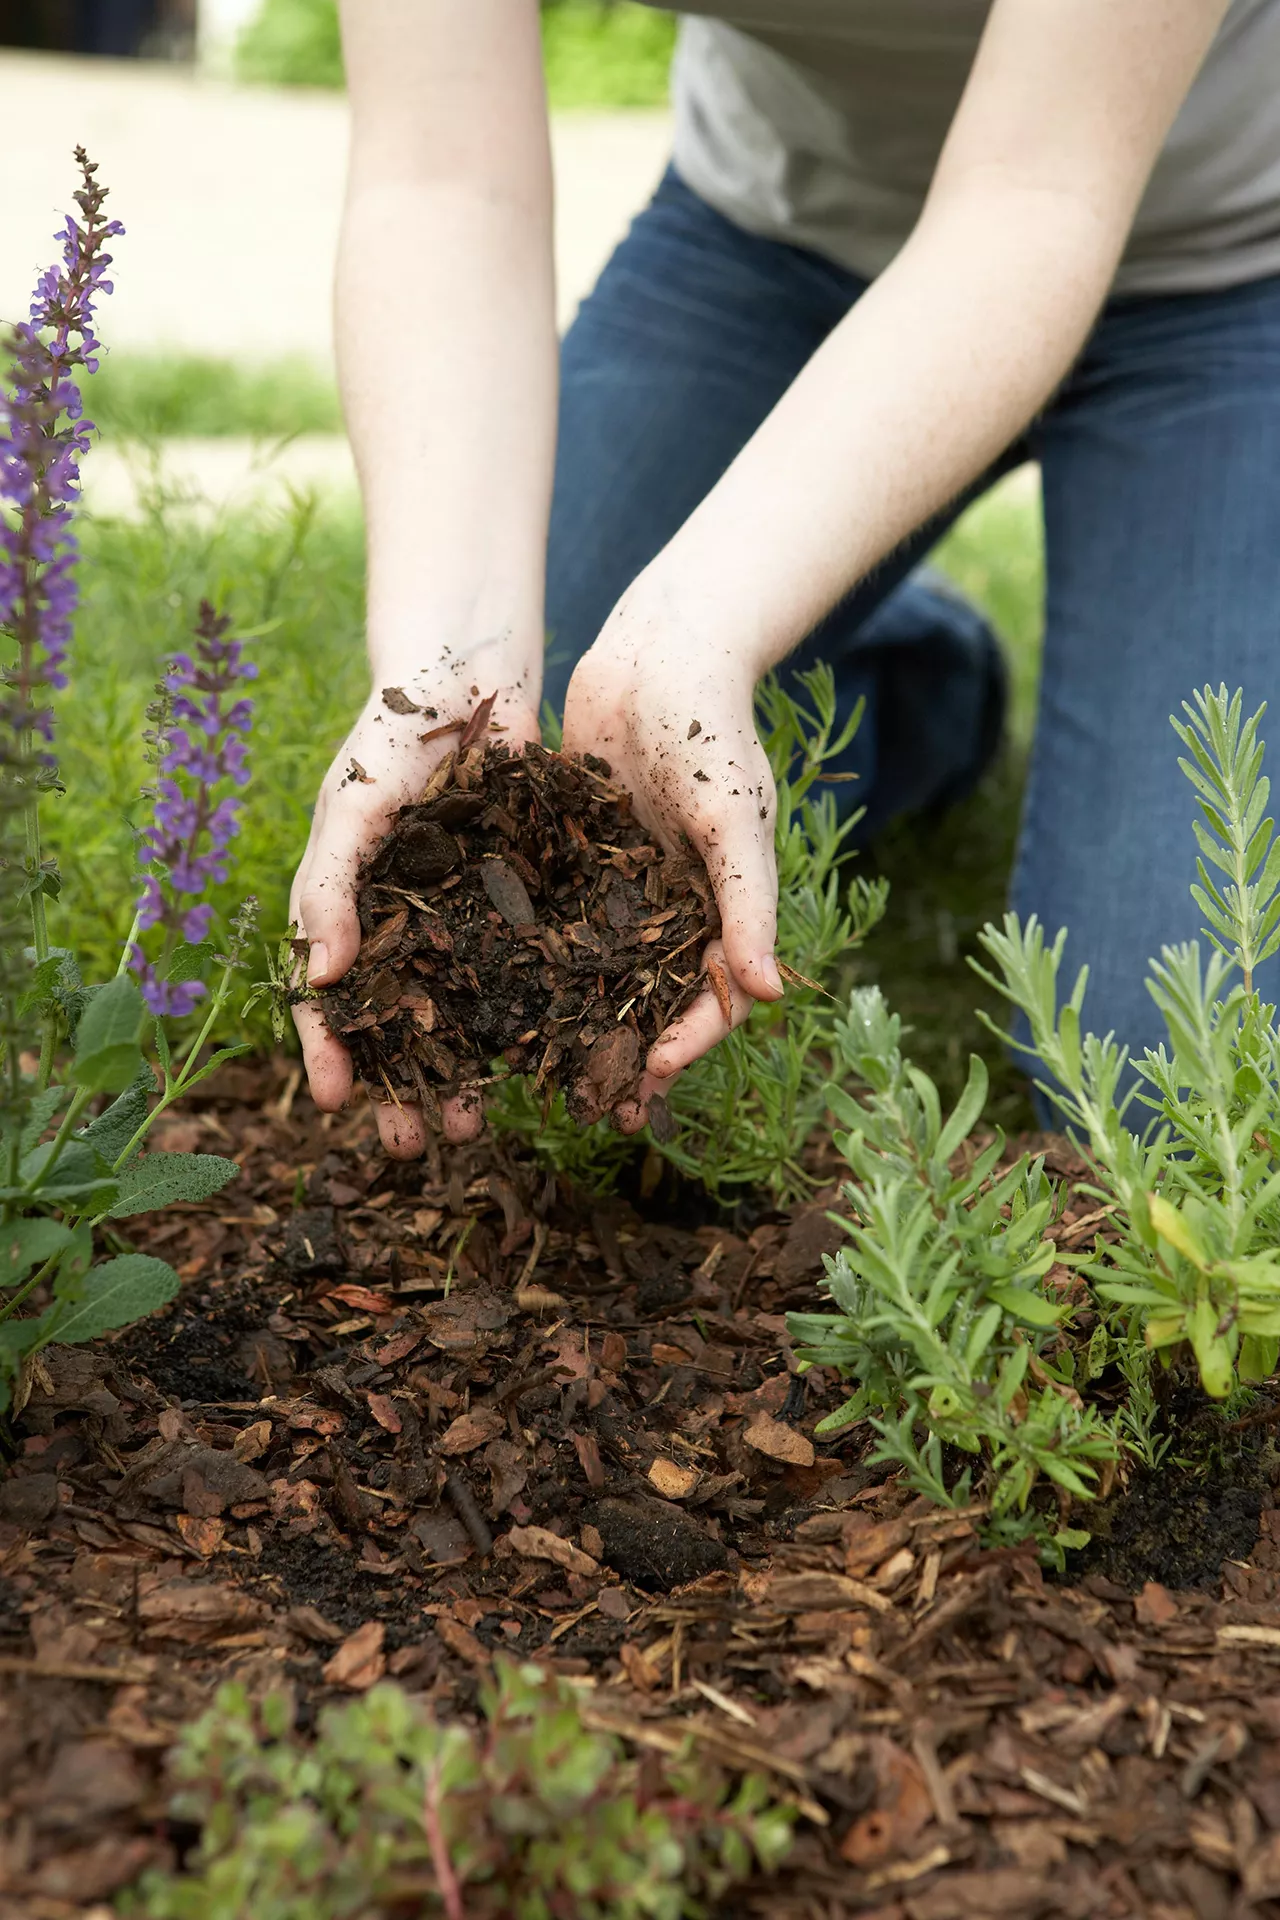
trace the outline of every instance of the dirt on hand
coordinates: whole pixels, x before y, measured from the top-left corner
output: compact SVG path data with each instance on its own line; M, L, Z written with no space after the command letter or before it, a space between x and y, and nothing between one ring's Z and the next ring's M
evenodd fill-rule
M532 1075L537 1089L565 1088L574 1117L589 1123L636 1092L649 1045L694 999L702 979L701 949L720 926L710 883L700 860L661 849L632 814L630 796L610 784L608 764L589 756L580 760L533 745L517 756L504 745L466 745L466 734L418 802L404 808L362 872L358 901L363 940L358 958L340 984L320 997L325 1016L375 1098L421 1105L430 1123L439 1125L439 1101L484 1084L503 1068Z

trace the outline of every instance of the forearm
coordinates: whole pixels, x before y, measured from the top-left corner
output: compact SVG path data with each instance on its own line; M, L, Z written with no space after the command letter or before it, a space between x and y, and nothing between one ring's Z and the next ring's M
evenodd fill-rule
M538 688L543 640L542 584L553 457L556 381L551 168L536 0L343 0L342 21L352 108L351 160L338 266L336 313L339 374L367 516L369 641L375 671L409 675L416 666L434 678L461 654L475 666L459 692L517 662Z
M343 399L363 492L368 528L368 623L371 656L378 671L432 664L442 644L474 653L496 639L525 668L540 671L544 550L553 452L556 365L550 236L546 224L515 203L488 200L456 184L402 185L354 186L345 221L339 269L338 352ZM380 286L394 297L370 297Z
M1066 373L1106 292L1116 244L1083 213L1018 196L994 194L938 210L819 350L701 506L637 583L614 619L627 620L631 600L741 654L756 676L784 657L851 586L986 468L1020 431Z

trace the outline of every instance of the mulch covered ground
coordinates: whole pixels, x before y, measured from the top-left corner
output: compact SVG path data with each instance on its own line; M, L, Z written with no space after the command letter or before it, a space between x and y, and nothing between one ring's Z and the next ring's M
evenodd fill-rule
M0 1488L0 1918L87 1920L145 1863L171 1858L185 1836L166 1822L164 1751L223 1679L294 1690L303 1715L388 1673L444 1714L467 1715L494 1653L531 1655L591 1684L591 1718L659 1749L690 1733L718 1760L767 1771L802 1810L797 1849L779 1881L740 1893L724 1912L780 1920L951 1920L951 1916L1131 1916L1183 1920L1280 1913L1280 1512L1264 1473L1195 1518L1193 1547L1168 1563L1205 1580L1197 1590L1096 1572L1073 1584L1048 1581L1029 1555L982 1552L970 1516L931 1510L866 1461L867 1431L815 1443L813 1425L840 1397L836 1381L793 1373L783 1315L815 1302L832 1187L796 1215L701 1220L662 1190L645 1217L626 1201L587 1202L492 1142L403 1168L379 1156L369 1108L321 1119L287 1066L232 1069L159 1144L234 1154L245 1175L215 1200L136 1222L135 1243L171 1258L186 1282L175 1309L109 1343L50 1355L17 1428L18 1459Z

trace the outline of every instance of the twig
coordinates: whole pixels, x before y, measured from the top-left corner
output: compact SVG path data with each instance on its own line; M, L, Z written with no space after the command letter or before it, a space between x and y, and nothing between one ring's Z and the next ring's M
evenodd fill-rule
M445 1477L445 1488L474 1545L482 1557L487 1557L492 1553L494 1541L491 1532L475 1501L470 1489L460 1475L448 1470Z
M42 1661L37 1659L17 1656L0 1656L0 1674L100 1683L110 1685L130 1685L145 1684L153 1677L149 1671L130 1666L108 1667L76 1662Z

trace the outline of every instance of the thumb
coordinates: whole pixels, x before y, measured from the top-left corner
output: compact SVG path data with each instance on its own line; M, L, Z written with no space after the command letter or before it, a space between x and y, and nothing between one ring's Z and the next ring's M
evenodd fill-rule
M359 860L379 836L378 826L351 809L330 806L316 826L313 841L299 877L296 918L310 949L306 979L311 986L325 986L339 979L353 963L360 948L361 932L355 898Z
M722 940L726 962L737 983L755 999L775 1000L784 992L774 955L777 913L777 876L773 834L773 796L765 809L752 802L746 807L732 806L700 836L699 846L713 886L722 921Z

